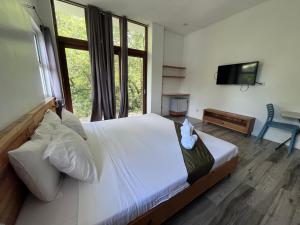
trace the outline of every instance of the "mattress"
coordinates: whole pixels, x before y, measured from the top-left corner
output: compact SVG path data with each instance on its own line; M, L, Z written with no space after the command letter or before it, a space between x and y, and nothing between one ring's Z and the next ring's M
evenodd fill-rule
M90 123L84 125L88 138L88 143L96 161L99 174L100 182L93 184L89 184L66 177L59 195L57 199L49 203L41 202L29 195L21 211L16 224L21 225L36 225L40 224L49 225L100 225L125 224L164 201L170 198L187 187L187 174L178 142L173 122L154 114L122 119ZM199 131L196 131L211 152L215 159L213 170L237 154L237 147L229 143Z

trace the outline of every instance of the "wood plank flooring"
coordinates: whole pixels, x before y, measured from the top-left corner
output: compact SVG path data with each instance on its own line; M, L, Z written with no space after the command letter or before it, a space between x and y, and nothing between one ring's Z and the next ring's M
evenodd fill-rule
M295 149L293 153L288 158L287 149L285 146L275 152L274 148L279 144L267 140L257 143L255 137L246 137L239 133L218 127L213 125L205 124L198 120L191 118L190 121L194 124L195 128L232 143L239 147L239 153L240 161L237 169L231 176L215 186L205 194L193 202L164 224L167 225L300 225L300 150ZM169 118L180 122L184 118L180 118Z

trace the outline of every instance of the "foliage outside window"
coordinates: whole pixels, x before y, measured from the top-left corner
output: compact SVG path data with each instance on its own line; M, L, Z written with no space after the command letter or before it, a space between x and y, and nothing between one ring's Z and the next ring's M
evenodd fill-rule
M142 114L143 112L143 59L138 57L133 57L129 56L128 59L128 89L129 109L129 114L133 115L138 114Z
M113 17L113 40L114 46L120 46L120 27L119 18L115 17Z
M145 49L145 27L140 25L129 22L128 23L128 48L136 49L144 51Z
M87 40L87 35L85 19L85 13L83 8L71 5L70 4L55 0L54 2L55 4L55 10L56 20L58 35L64 37L75 38L73 39Z
M89 54L88 51L73 49L67 48L66 51L67 65L69 76L70 89L72 98L72 102L74 114L83 119L89 120L90 118L92 106L91 85L91 78Z

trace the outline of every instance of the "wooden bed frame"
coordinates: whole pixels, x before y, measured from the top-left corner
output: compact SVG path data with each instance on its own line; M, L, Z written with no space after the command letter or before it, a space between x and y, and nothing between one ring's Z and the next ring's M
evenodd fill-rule
M9 163L8 156L8 151L15 149L27 141L33 133L35 129L43 118L44 113L47 109L56 110L55 98L49 98L44 102L12 124L0 132L0 224L13 225L22 206L27 193L27 189L17 176ZM234 157L229 161L207 175L201 178L189 187L167 201L160 204L144 214L129 223L129 225L158 225L164 222L177 212L203 193L220 181L232 173L236 167L238 162L238 157Z
M15 173L13 169L9 163L8 155L8 151L15 149L27 141L33 133L35 129L43 118L44 114L47 109L51 109L55 112L55 102L54 98L49 98L30 112L26 114L6 128L0 132L0 224L10 225L14 224L24 200L27 192L27 189L23 183L19 179Z

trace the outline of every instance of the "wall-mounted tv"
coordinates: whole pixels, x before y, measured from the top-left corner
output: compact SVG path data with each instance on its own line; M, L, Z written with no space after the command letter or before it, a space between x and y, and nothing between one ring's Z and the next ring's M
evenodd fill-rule
M238 84L251 85L255 85L259 61L254 61L256 62L251 62L245 63L226 65L222 65L218 67L217 79L217 83L218 85L225 84Z

